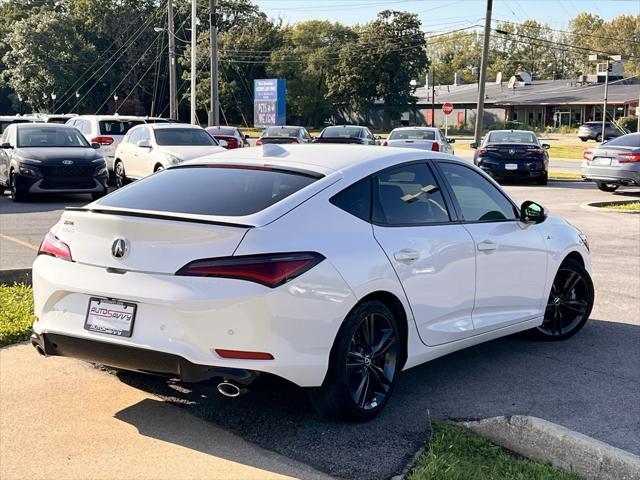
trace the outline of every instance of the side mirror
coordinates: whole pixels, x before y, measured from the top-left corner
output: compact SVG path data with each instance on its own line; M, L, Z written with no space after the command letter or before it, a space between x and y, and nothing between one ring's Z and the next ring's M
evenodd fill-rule
M6 142L0 144L0 149L11 149L13 148L11 144Z
M221 140L217 140L219 146L226 149L227 147L228 149L228 142L226 140L220 139Z
M91 145L92 148L95 149L99 149L101 148L101 144L96 142L92 142Z
M543 222L547 218L547 214L544 207L536 202L530 201L526 201L521 205L520 216L520 221L527 224L538 224Z
M472 142L470 145L471 148L473 149L477 149L478 147L478 143L476 142Z
M137 147L142 148L146 148L150 149L151 147L151 145L149 141L147 140L141 140L137 142Z
M455 143L455 139L451 138L447 138L447 142L451 144L454 143Z
M541 144L542 148L546 150L551 148L551 145L547 144L542 144L542 146Z

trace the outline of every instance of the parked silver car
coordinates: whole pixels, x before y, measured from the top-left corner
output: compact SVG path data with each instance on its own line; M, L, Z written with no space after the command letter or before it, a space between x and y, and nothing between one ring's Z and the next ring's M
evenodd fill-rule
M640 133L633 133L618 137L599 146L584 151L584 159L581 172L583 178L596 182L597 187L602 191L611 192L616 190L622 185L631 185L640 186Z
M451 144L456 140L446 138L439 128L432 127L403 127L392 130L387 138L381 145L385 146L411 148L454 154L454 150Z
M602 122L599 121L595 122L587 122L578 128L578 137L584 142L590 140L594 140L598 142L602 142ZM621 129L609 122L605 122L605 140L615 138L628 132Z

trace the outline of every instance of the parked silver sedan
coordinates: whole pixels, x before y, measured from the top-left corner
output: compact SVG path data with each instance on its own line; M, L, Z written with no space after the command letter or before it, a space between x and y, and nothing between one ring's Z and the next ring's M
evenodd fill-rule
M446 138L439 128L432 127L403 127L392 130L387 138L381 145L386 146L412 148L454 154L454 150L451 144L456 140Z
M608 192L613 192L621 186L640 186L640 133L632 133L615 138L597 147L587 149L584 153L584 159L581 172L583 178L594 181L600 190Z

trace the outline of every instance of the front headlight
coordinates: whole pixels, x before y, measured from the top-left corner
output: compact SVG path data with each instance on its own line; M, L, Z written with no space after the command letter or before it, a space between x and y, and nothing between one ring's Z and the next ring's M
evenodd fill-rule
M170 165L175 165L181 162L181 159L172 155L166 155L166 158Z
M28 163L25 163L21 162L20 165L19 170L21 174L31 176L40 176L42 175L39 169L35 166Z

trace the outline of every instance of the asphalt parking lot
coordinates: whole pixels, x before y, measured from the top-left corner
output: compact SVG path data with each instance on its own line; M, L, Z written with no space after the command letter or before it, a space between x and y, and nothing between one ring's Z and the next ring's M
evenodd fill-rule
M382 479L398 473L427 437L431 419L463 419L518 414L540 417L640 455L640 241L640 215L585 210L581 205L593 201L640 198L640 189L627 189L614 195L598 191L593 184L578 182L550 182L549 186L510 185L505 188L518 202L530 199L543 203L553 215L563 216L587 234L592 248L596 301L590 322L581 333L566 342L556 343L532 342L520 336L509 337L461 351L403 373L393 399L379 418L366 424L340 424L319 419L314 415L303 391L289 387L268 385L232 401L212 393L212 384L178 385L161 379L121 374L121 381L180 405L195 415L249 442L337 477ZM13 204L5 195L0 201L0 268L22 268L30 266L40 239L59 216L64 205L82 205L90 200L85 197L43 198L24 204Z

